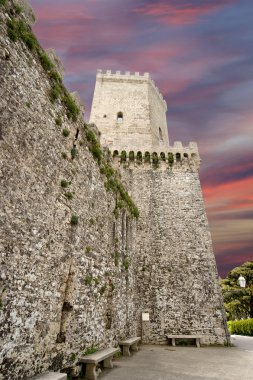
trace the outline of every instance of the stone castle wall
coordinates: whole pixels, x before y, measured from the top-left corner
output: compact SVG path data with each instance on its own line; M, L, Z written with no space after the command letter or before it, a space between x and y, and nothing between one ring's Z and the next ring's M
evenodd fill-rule
M82 112L75 123L66 115L66 109L60 100L50 101L51 83L36 54L28 49L22 41L11 42L6 33L7 13L2 11L0 29L0 147L0 267L1 271L0 282L0 352L1 380L27 379L48 369L55 370L74 367L80 354L88 348L116 345L119 338L142 334L144 342L164 343L165 332L200 332L205 334L205 343L223 343L225 339L221 300L217 283L217 274L197 171L200 161L196 144L191 142L187 148L178 142L171 146L153 143L151 126L146 133L144 126L138 130L138 140L129 141L126 132L123 140L119 139L112 150L113 163L121 173L123 182L127 185L141 212L140 218L136 221L124 209L115 214L115 195L105 189L106 179L90 152L83 127ZM147 74L143 76L135 74L136 83L142 80L140 94L143 99L139 109L139 118L149 110L149 86L155 86ZM151 321L141 325L141 312L150 312ZM158 90L154 87L153 97L166 109ZM78 225L70 225L71 216L79 216ZM57 72L62 75L63 70L55 57ZM119 157L124 149L129 157L122 161ZM128 132L135 132L135 123L128 125ZM61 186L62 179L68 183L66 188ZM134 92L138 90L131 75L127 74L133 80ZM67 129L70 135L63 137L63 131ZM145 152L150 152L150 159L145 158ZM73 157L71 153L74 147L77 155ZM130 158L130 151L134 151L134 159Z
M51 84L35 53L28 50L22 41L13 42L7 37L5 23L8 18L7 13L1 13L0 62L0 213L0 302L0 380L26 379L47 369L56 370L72 366L77 362L77 357L88 348L115 345L120 337L136 334L137 323L136 314L136 278L134 274L137 259L135 253L135 221L125 212L121 211L118 219L114 217L115 196L104 188L105 178L87 147L81 114L75 123L67 118L65 108L58 99L54 104L49 100ZM79 216L79 223L74 225L69 224L73 215ZM74 145L77 150L77 155L73 160L70 153ZM62 179L68 182L67 189L61 186ZM63 137L63 129L69 130L69 136Z
M207 220L198 173L199 162L196 158L190 159L183 157L171 166L163 160L154 168L154 163L141 163L137 161L120 164L116 157L114 161L121 171L122 177L129 186L132 196L138 203L140 210L140 217L138 221L136 236L136 254L138 255L137 282L139 297L139 313L146 312L150 314L150 322L143 322L139 328L142 334L143 343L166 343L166 334L179 333L192 334L196 333L204 336L203 342L207 344L223 344L227 339L227 331L215 260L212 248L212 242Z

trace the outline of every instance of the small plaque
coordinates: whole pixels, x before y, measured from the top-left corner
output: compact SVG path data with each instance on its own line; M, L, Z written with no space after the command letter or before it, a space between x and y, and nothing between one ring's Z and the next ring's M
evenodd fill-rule
M149 313L142 313L142 321L149 321Z

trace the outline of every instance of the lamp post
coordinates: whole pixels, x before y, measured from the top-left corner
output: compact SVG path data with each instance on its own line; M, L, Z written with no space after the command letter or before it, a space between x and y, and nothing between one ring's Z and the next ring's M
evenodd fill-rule
M245 288L246 286L246 280L241 274L238 279L240 287Z

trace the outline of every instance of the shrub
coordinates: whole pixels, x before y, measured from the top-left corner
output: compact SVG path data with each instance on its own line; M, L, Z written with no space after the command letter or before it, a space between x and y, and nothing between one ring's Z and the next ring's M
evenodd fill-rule
M95 144L90 147L90 150L93 156L98 162L100 164L103 155L101 150L99 144Z
M54 84L51 88L50 90L49 97L51 102L54 103L58 98L59 100L59 98L61 94L61 88L58 84Z
M57 71L53 70L49 71L48 74L49 78L55 81L56 82L61 83L62 81L61 77L58 73Z
M96 136L95 136L94 132L89 129L88 130L86 126L85 131L86 129L86 137L89 143L90 142L94 144L98 143L97 142Z
M63 179L62 181L61 179L61 187L66 188L69 186L69 182Z
M77 154L77 150L74 146L71 150L71 155L72 159L76 158Z
M62 157L63 159L67 159L67 154L64 152L62 152Z
M7 33L10 39L15 42L19 39L23 41L27 46L30 50L32 50L39 45L36 38L32 32L28 27L23 20L16 20L12 19L7 21Z
M253 336L253 317L252 319L233 321L231 321L227 322L228 326L229 329L231 334L245 335L249 336Z
M71 225L77 225L79 221L79 217L76 215L72 215L71 219L71 223L70 221Z
M62 134L64 137L68 137L70 133L69 129L65 128L62 130Z
M68 200L72 200L74 197L74 193L72 192L69 192L65 193L65 195Z
M112 167L108 165L105 165L100 168L100 172L106 176L108 178L112 177L115 173L113 168Z
M90 253L91 251L91 247L89 246L87 246L85 250L86 253Z
M80 110L79 109L74 100L71 96L71 95L66 92L68 91L65 91L64 98L63 96L62 100L67 110L67 116L68 118L74 120L72 121L76 121Z
M21 38L23 41L27 46L30 50L34 50L38 44L36 37L31 33L30 32L26 32L25 34L24 32Z
M55 123L57 126L61 126L62 125L62 121L60 116L57 116L55 119Z
M54 65L50 58L43 52L39 52L39 59L41 64L44 69L44 70L48 71L52 69L54 66Z
M15 4L13 8L15 12L17 15L21 14L21 13L23 10L22 6Z
M0 0L0 6L4 6L6 4L6 0Z

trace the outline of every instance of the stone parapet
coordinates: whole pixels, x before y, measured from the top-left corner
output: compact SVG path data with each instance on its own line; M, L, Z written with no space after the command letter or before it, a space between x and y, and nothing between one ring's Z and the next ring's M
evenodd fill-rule
M111 152L113 156L114 163L118 164L118 166L127 164L129 165L134 164L134 166L138 167L142 166L145 167L149 166L164 167L163 163L167 163L169 167L175 166L187 166L192 168L199 169L201 161L198 150L197 143L195 142L190 142L188 146L182 146L182 143L177 141L173 146L168 146L166 150L159 147L155 148L151 150L137 150L139 151L128 149L115 149Z

